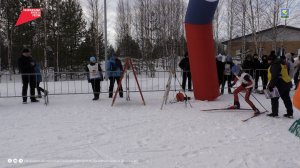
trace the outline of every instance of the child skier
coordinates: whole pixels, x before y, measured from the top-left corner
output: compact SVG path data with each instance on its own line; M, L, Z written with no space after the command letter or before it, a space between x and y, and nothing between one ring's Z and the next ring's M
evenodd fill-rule
M260 113L260 112L255 106L250 99L249 99L254 85L254 81L252 77L247 73L243 72L241 68L238 66L236 65L232 67L232 72L235 76L235 78L233 84L230 84L230 87L234 86L237 82L241 83L241 85L236 88L233 93L234 95L234 105L228 108L231 109L239 109L240 107L240 105L238 95L240 92L244 91L246 92L245 96L245 100L251 107L254 111L254 115L259 115Z

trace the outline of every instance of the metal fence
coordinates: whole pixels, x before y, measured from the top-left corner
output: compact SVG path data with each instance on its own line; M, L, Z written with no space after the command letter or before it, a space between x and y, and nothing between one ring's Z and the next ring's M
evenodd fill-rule
M41 73L43 80L40 85L44 89L48 90L49 96L56 95L63 95L86 94L91 94L93 93L91 85L88 81L86 72L52 72L48 73ZM169 76L169 71L151 71L153 72L145 71L141 71L137 76L140 85L143 92L152 92L165 91L166 86ZM6 74L2 74L0 82L0 98L5 98L22 97L22 81L21 74L16 74L12 75ZM127 71L122 82L123 90L128 94L131 92L138 92L138 87L135 81L132 71ZM257 83L257 87L262 88L263 85L267 85L262 82L267 80L266 70L261 69L259 70L243 70L253 76L253 79L256 79ZM176 91L181 90L182 76L182 72L177 70L176 75L176 79L173 79L171 85L171 90ZM101 87L101 93L109 93L109 80L105 80L100 83ZM115 82L114 91L117 87L117 84ZM35 76L38 74L29 74ZM103 74L107 74L104 71Z
M48 91L49 95L61 95L84 94L89 94L93 93L91 84L87 80L87 72L53 72L51 73L45 73L41 74L43 80L40 84L41 87ZM140 85L143 92L151 92L164 91L166 86L169 75L169 71L154 71L150 73L146 72L141 72L137 75L138 81ZM7 74L2 74L0 86L0 98L22 97L22 74L15 74L11 75ZM127 71L122 82L124 92L138 92L138 87L133 75L132 71ZM180 85L182 78L181 72L179 70L176 74L176 80L173 79L171 86L171 89L176 91L181 89ZM101 87L101 93L109 93L109 80L105 80L100 83ZM32 76L37 76L37 74L26 74ZM115 83L114 89L118 88L117 87L117 83ZM105 72L102 73L105 74Z

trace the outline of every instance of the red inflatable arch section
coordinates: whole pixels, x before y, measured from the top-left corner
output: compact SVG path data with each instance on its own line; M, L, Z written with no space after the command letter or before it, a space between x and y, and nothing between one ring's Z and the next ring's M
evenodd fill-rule
M215 53L213 35L213 31L212 22L214 14L218 4L218 0L190 0L188 5L188 9L186 14L185 23L186 35L188 47L189 56L193 85L195 99L200 100L206 100L211 101L216 99L219 95L219 90L215 57Z

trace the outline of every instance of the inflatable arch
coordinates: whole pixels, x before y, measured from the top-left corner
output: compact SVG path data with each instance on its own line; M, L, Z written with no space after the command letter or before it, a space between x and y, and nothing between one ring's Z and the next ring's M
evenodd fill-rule
M300 109L300 84L299 82L298 87L296 91L294 96L293 97L293 101L294 107L296 107L299 111Z
M218 4L218 0L189 0L185 21L186 36L187 40L189 56L193 85L195 99L200 100L206 100L211 101L216 99L219 95L219 90L216 65L214 45L212 21Z

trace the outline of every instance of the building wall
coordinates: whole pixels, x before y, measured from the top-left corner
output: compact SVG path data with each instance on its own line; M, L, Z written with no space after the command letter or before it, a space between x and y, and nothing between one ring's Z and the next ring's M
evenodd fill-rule
M300 53L298 53L298 49L300 49L300 32L299 30L287 28L279 27L278 30L277 43L276 47L284 47L286 52L292 52L296 54L300 55ZM273 37L273 30L271 29L272 30L262 32L258 35L261 39L259 40L263 41L262 44L262 48L264 49L263 54L268 55L273 49L273 43L272 45ZM237 38L232 41L232 45L231 49L228 53L234 56L238 53L236 51L241 49L242 47L242 38ZM247 36L246 39L246 49L248 49L250 54L252 54L256 53L255 48L255 46L253 42L253 37L251 36ZM227 45L228 48L228 42L226 45Z
M287 42L281 43L282 42L277 43L277 46L281 46L282 45L285 49L286 52L292 53L292 52L296 54L300 55L300 53L298 53L298 49L300 49L300 41L289 41L291 42ZM273 50L272 46L272 42L264 42L262 43L263 53L265 55L269 55L269 53ZM234 56L236 55L236 51L241 49L242 47L242 43L240 42L232 42L232 47L230 53ZM248 49L250 54L252 54L256 53L255 48L255 46L253 42L247 42L246 45L246 49Z

